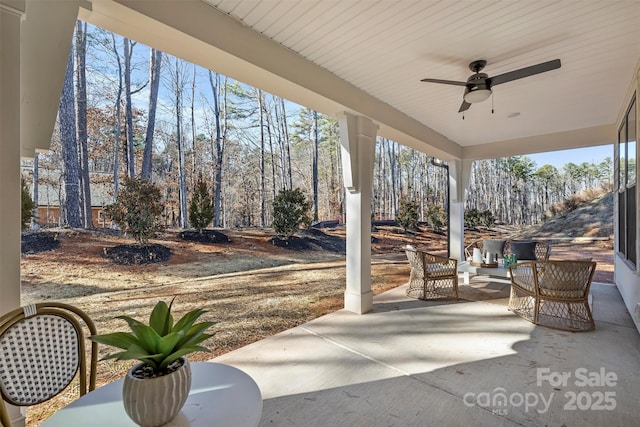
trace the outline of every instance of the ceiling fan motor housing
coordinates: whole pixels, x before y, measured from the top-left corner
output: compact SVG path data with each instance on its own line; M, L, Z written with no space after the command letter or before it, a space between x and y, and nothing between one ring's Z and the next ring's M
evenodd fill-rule
M487 83L488 75L485 73L476 73L468 78L467 82L467 86L478 86L482 85L489 86L485 83Z
M488 75L485 73L480 73L478 72L467 79L467 84L465 88L464 99L469 104L482 102L489 98L492 92L488 80Z

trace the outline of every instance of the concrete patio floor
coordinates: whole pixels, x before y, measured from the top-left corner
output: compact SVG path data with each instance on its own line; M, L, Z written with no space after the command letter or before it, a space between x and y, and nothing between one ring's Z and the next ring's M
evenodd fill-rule
M506 307L510 283L498 278L475 277L467 287L460 281L461 301L430 302L405 297L406 284L374 298L374 312L362 316L341 310L216 358L214 361L239 367L253 377L260 387L265 402L260 426L432 426L636 426L640 424L640 338L615 286L594 283L591 290L596 331L583 333L564 332L534 325L512 314Z

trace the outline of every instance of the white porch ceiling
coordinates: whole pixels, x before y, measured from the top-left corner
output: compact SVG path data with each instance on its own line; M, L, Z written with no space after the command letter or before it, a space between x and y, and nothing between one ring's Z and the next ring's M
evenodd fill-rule
M591 134L590 129L614 124L623 105L640 55L640 1L539 1L523 0L471 1L449 0L434 1L382 0L203 0L263 36L279 44L464 147L585 129L582 135ZM491 114L491 99L472 106L463 119L458 110L462 100L463 87L419 82L425 77L465 81L471 73L467 63L477 59L487 59L486 73L492 76L556 58L563 62L560 69L504 84L493 88L495 113ZM610 135L610 139L601 143L611 143L616 135ZM595 144L585 139L585 146ZM538 151L553 148L542 146ZM562 133L554 139L562 140ZM534 153L537 147L528 147Z

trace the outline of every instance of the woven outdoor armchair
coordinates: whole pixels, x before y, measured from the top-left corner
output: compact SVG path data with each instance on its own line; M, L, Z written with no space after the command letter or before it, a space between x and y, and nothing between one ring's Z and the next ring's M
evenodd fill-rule
M409 247L404 248L411 267L409 285L407 291L407 295L411 297L425 300L447 298L453 298L458 299L458 289L457 260L452 258L443 257Z
M41 303L28 305L7 313L0 318L0 424L6 427L11 425L5 402L18 406L30 406L47 401L61 392L70 385L77 373L79 377L79 394L83 395L95 388L97 357L98 350L97 343L91 341L89 362L87 362L87 350L84 329L91 335L96 335L95 326L89 317L79 309L63 303Z
M597 263L590 261L548 261L544 262L535 261L531 262L523 262L510 266L511 282L511 291L509 305L509 310L532 323L553 328L571 331L586 331L593 330L595 326L588 300L589 291L595 268Z

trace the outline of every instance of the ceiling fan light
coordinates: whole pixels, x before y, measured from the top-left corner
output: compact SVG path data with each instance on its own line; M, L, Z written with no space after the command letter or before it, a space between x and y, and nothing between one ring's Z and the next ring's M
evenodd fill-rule
M488 99L491 94L491 90L486 88L477 87L475 88L471 88L465 93L464 98L465 101L470 104L482 102Z

